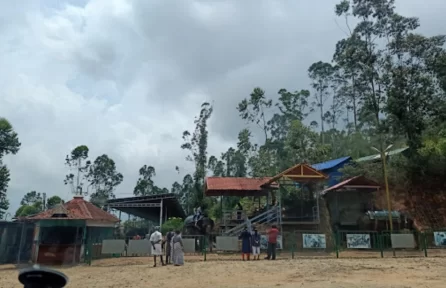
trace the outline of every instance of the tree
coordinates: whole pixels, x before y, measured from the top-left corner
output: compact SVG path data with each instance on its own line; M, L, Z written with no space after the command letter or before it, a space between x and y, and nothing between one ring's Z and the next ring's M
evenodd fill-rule
M9 202L6 196L6 194L8 186L10 179L10 174L9 169L5 166L7 165L3 165L1 159L0 160L0 219L2 219L5 213L9 208Z
M70 154L66 156L65 163L73 173L70 173L65 176L64 184L71 186L72 193L77 195L81 195L87 191L83 191L83 185L90 167L91 162L88 158L89 148L85 145L80 145L73 149Z
M92 188L94 192L90 196L90 201L97 206L102 207L105 205L107 200L115 198L114 191L119 184L123 181L123 175L117 171L116 165L113 159L110 158L105 154L97 157L90 167L86 178Z
M3 156L10 154L15 155L19 151L21 144L18 138L18 134L14 130L11 124L4 118L0 116L0 219L2 218L6 211L9 207L9 202L6 196L8 186L10 179L10 174L9 170L6 165L3 164Z
M322 143L324 143L324 134L325 130L324 126L325 118L324 106L326 102L330 95L330 88L333 84L333 76L336 69L329 63L325 63L321 61L314 63L309 67L308 72L309 76L312 81L312 86L316 92L314 95L314 102L311 104L319 109L320 123L322 132L321 135Z
M156 172L154 167L145 165L144 166L140 168L139 173L140 176L134 189L134 195L137 196L152 195L168 193L168 190L165 188L159 188L158 186L154 185L154 180L153 182L152 177L156 176Z
M36 191L31 191L26 194L25 194L20 203L22 205L33 205L37 203L43 203L43 199L41 193L37 193Z
M43 198L41 194L35 191L31 191L27 193L26 193L22 199L20 203L21 205L17 210L15 214L16 217L24 217L32 215L37 214L43 211L44 206L43 203Z
M194 122L196 126L194 131L192 134L188 131L183 131L183 138L184 142L181 146L182 149L186 150L190 153L186 159L189 161L193 161L195 165L195 171L193 175L194 188L187 197L189 204L194 205L193 207L202 206L202 207L207 206L203 198L202 190L206 174L208 161L207 160L208 134L207 125L213 111L212 106L206 102L201 105L201 110L198 118Z
M250 98L242 100L238 105L237 109L241 117L249 122L254 123L261 129L264 134L265 138L265 143L269 137L268 133L269 129L268 122L266 119L266 112L272 105L272 100L266 98L265 93L260 87L256 87L250 95Z
M1 117L0 118L0 159L1 159L6 155L10 154L14 155L19 151L21 144L18 138L18 135L14 130L11 124L5 118Z
M49 198L48 197L47 204L47 208L50 209L54 208L57 205L61 203L63 203L63 201L60 197L55 195L56 196L53 196Z

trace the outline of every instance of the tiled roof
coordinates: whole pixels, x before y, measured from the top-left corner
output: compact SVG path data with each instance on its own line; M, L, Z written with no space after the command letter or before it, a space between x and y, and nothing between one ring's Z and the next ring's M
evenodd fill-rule
M271 177L255 178L230 177L229 177L207 177L206 181L207 189L210 190L262 190L261 186L266 182L271 179Z
M262 188L278 188L278 184L274 182L271 184L266 183L270 181L271 177L253 178L229 177L206 177L205 194L207 196L232 196L245 197L252 196L254 197L267 195L267 190L261 188L264 184L266 186Z
M28 219L36 220L51 219L69 219L88 220L92 220L108 222L117 222L120 220L113 215L97 207L91 203L85 200L81 197L73 197L75 198L63 204L64 211L67 216L68 217L60 218L51 217L55 214L60 214L61 207L57 207L42 212L36 215L28 217Z
M330 169L339 165L343 163L352 159L350 156L346 156L348 157L344 157L323 162L311 165L311 167L319 171Z

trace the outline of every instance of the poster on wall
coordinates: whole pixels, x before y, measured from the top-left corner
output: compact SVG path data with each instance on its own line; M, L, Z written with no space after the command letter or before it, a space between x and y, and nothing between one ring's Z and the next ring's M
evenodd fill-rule
M326 247L326 238L325 234L302 234L303 240L303 248L316 249L325 249Z
M354 249L371 249L371 245L370 234L347 234L346 236L347 244L347 248Z
M266 235L261 235L260 244L260 249L263 250L267 250L268 242L268 236ZM283 245L282 239L282 235L278 235L277 238L277 245L276 249L282 249Z
M446 246L446 231L436 231L438 232L434 232L434 242L436 246Z

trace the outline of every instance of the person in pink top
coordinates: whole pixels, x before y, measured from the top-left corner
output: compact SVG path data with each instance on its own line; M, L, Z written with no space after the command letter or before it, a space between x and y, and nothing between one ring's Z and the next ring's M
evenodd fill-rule
M267 230L268 242L267 253L267 257L264 258L267 260L275 260L276 258L277 236L278 238L279 232L279 231L275 225L272 225L272 227L268 232Z

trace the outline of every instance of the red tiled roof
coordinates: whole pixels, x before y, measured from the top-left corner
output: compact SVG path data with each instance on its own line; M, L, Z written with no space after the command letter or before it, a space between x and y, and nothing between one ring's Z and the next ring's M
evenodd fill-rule
M210 190L262 190L261 187L264 183L271 179L271 177L257 178L253 178L231 177L208 177L206 180L207 189Z
M38 220L47 219L70 219L87 220L91 220L107 222L117 222L120 220L113 215L97 207L91 203L85 200L81 197L75 197L75 198L63 204L64 210L66 211L67 217L65 218L55 218L51 215L59 213L60 208L55 208L44 211L36 215L28 217L28 219Z
M224 197L230 194L232 196L242 195L242 194L251 192L257 193L259 196L263 191L262 186L271 179L271 177L253 178L231 177L206 177L206 187L205 194L208 196L219 196L222 192ZM277 183L272 183L269 187L277 187Z

